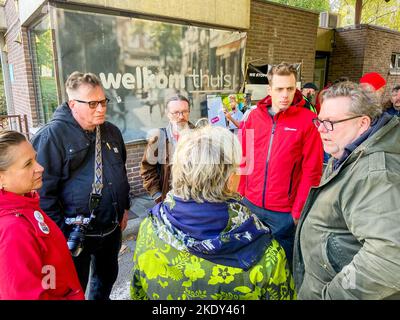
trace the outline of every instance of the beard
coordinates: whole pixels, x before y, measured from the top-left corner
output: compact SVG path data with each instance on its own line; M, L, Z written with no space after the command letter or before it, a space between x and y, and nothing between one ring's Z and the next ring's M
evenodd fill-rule
M171 123L173 132L178 133L189 128L188 122L184 121L185 122L177 122Z

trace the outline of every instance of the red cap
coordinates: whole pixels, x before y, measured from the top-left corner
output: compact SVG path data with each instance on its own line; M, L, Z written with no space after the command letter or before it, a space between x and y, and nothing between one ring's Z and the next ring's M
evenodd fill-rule
M367 73L363 75L360 79L360 84L362 83L366 83L372 86L375 90L379 90L381 88L385 85L386 85L386 81L380 74L375 72L370 72L372 73Z

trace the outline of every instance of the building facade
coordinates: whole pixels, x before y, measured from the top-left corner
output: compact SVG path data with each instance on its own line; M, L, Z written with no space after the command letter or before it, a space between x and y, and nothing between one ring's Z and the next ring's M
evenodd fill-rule
M341 76L347 76L352 81L358 82L362 75L369 72L379 72L387 81L385 96L389 96L392 88L396 85L400 84L400 32L381 27L369 25L361 25L357 27L343 28L335 30L334 42L331 56L328 76L328 80L333 81Z
M52 111L66 98L63 82L73 70L90 71L99 75L112 101L108 109L108 119L119 127L123 133L128 153L127 169L133 196L144 192L139 174L139 167L149 131L167 124L163 103L168 93L179 92L189 96L193 104L191 121L207 116L206 94L238 92L243 86L244 81L243 70L249 61L260 64L275 64L283 61L300 64L302 83L313 80L318 22L318 13L292 8L261 0L235 0L235 7L230 0L184 0L136 1L109 1L99 0L81 1L5 0L2 7L5 19L0 43L2 66L7 95L8 114L27 115L31 133L51 119Z

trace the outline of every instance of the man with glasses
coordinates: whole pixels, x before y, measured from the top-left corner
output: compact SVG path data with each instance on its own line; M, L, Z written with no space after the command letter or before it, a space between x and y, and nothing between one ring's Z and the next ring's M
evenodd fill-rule
M296 233L294 253L294 275L299 299L363 299L367 300L384 299L400 299L400 284L399 280L400 268L400 217L399 213L400 203L400 119L383 112L373 92L363 90L356 84L344 81L323 91L321 110L314 122L322 139L324 150L332 155L319 186L311 189L301 216Z
M168 127L157 129L155 134L151 135L143 156L140 168L140 174L142 178L144 188L157 203L163 200L170 189L171 175L170 163L175 147L180 135L181 131L194 128L194 125L189 122L190 110L190 101L184 96L177 94L170 97L166 103L166 113L169 120Z
M118 255L121 244L121 232L126 228L130 204L129 193L130 188L128 183L125 166L126 158L126 151L120 130L115 126L105 120L108 100L98 77L91 73L83 73L75 71L68 78L65 84L68 100L57 108L51 121L36 133L32 142L37 152L37 160L45 169L43 176L43 185L39 192L41 208L55 221L65 234L70 248L82 287L86 291L91 267L91 278L88 298L98 300L108 299L118 273Z

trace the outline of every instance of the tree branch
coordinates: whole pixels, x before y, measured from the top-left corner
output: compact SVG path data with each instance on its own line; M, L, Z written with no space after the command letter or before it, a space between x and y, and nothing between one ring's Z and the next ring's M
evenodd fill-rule
M364 8L364 7L369 1L370 0L366 0L365 3L363 0L362 8Z
M389 14L396 13L397 11L397 9L394 10L389 12L387 12L377 17L375 17L371 20L368 22L366 23L369 24L375 21L380 18L385 16Z

